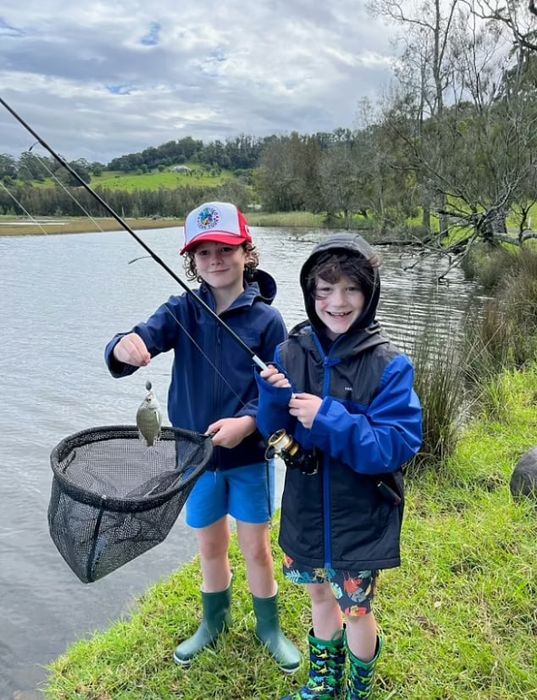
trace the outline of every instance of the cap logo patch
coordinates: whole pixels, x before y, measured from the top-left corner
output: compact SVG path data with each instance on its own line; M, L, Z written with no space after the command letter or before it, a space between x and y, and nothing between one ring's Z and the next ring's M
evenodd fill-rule
M210 207L205 207L199 212L197 219L197 223L200 229L208 230L213 229L217 226L220 221L220 214L216 208Z

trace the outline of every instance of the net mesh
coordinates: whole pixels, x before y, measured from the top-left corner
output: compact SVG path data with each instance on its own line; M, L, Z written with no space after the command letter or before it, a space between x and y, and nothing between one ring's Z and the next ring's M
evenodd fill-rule
M53 478L48 514L50 534L59 552L80 580L87 583L99 579L163 541L176 520L196 480L204 470L212 452L212 442L208 436L175 428L163 428L159 439L151 448L141 439L135 426L112 426L86 430L66 438L55 447L51 455Z

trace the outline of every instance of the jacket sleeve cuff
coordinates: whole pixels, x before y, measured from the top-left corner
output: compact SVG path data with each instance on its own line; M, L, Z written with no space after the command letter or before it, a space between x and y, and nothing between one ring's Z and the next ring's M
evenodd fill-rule
M256 373L256 380L259 390L259 406L257 414L257 421L258 429L266 438L276 430L283 428L287 428L291 420L288 405L292 395L292 388L281 388L275 387L262 378Z
M105 362L111 374L114 378L119 378L133 374L138 368L134 366L118 361L115 357L113 351L116 345L125 334L118 334L109 342L105 349Z

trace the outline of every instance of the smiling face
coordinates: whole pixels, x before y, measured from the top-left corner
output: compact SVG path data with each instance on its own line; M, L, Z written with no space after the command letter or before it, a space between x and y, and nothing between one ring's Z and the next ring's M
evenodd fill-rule
M247 254L242 245L233 246L214 242L205 242L199 244L194 251L194 259L197 273L215 292L238 296L243 290L243 280L244 270L247 259Z
M356 282L345 275L335 282L328 282L317 275L315 282L314 296L315 302L315 311L320 321L325 325L327 336L333 341L340 335L347 332L355 321L360 317L365 305L365 296Z

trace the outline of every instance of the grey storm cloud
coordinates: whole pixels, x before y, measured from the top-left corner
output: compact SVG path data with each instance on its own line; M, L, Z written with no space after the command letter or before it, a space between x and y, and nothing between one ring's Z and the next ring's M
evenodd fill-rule
M257 4L236 0L199 0L182 7L168 0L157 3L121 0L109 5L99 3L67 5L59 0L4 0L0 12L0 95L48 142L66 157L108 162L111 158L188 135L206 141L246 134L261 136L276 133L328 131L354 125L359 100L366 95L374 99L389 83L394 55L387 27L367 14L361 1L339 0L323 4L302 0L261 0ZM0 152L18 154L31 144L31 136L0 106Z

